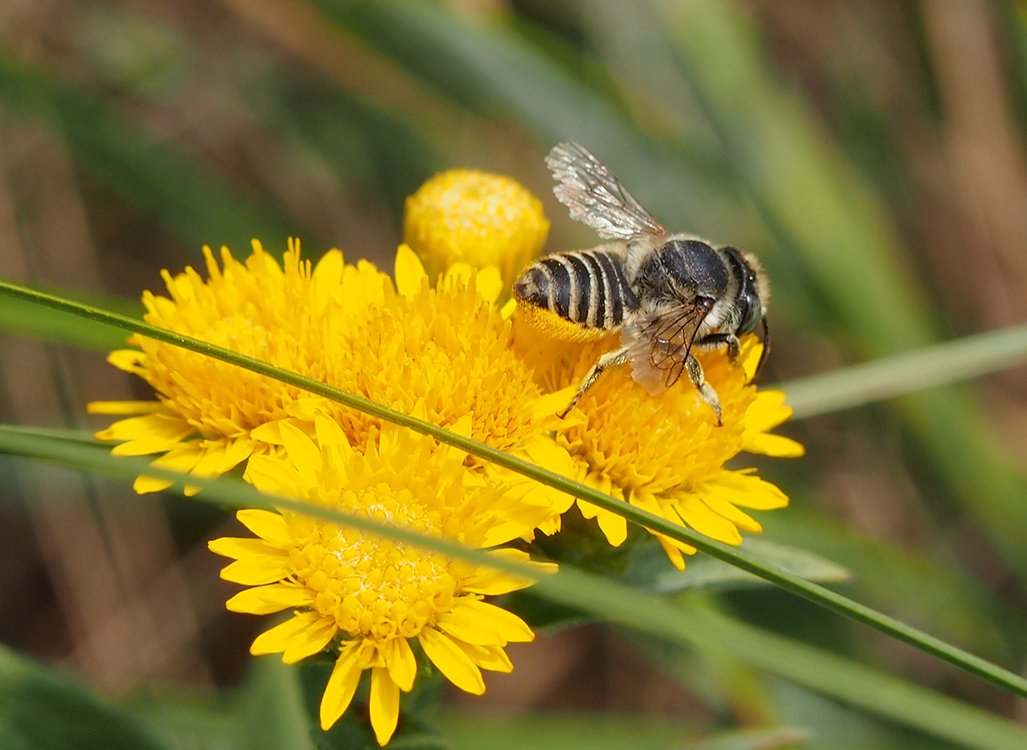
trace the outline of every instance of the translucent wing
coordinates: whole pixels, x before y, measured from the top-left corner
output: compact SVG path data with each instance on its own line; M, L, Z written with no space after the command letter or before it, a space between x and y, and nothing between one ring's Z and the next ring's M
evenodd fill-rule
M554 187L555 196L567 207L572 218L595 229L600 236L608 239L629 240L648 235L666 235L666 229L649 214L602 162L581 145L571 140L555 145L545 160L557 183Z
M631 322L622 329L622 340L628 348L627 355L632 367L632 378L641 385L652 395L659 394L674 384L684 371L686 361L700 326L714 305L711 300L700 298L690 304L677 307L665 313Z

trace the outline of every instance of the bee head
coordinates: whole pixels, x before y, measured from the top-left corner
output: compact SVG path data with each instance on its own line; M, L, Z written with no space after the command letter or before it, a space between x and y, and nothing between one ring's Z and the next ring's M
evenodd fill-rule
M769 331L766 314L770 293L769 282L758 259L752 254L742 252L732 247L726 247L724 251L734 267L738 282L736 301L739 315L736 335L759 332L763 343L763 348L756 372L758 374L769 351Z

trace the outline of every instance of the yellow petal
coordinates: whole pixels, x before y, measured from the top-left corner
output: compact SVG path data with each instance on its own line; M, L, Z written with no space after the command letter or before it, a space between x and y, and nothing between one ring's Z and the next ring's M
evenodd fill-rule
M94 401L87 404L86 409L88 414L119 415L134 415L147 414L165 410L164 405L159 401Z
M246 589L237 593L226 602L226 609L234 612L260 615L276 613L290 608L308 606L312 604L312 596L305 590L296 586L287 586L280 583Z
M280 514L269 511L257 509L245 509L237 512L236 517L246 528L272 545L282 547L291 547L294 543L286 521Z
M504 673L512 672L513 665L503 647L495 646L480 646L464 643L458 644L472 660L477 665L482 669Z
M318 444L323 448L329 446L349 447L349 443L345 433L337 421L321 412L314 416L315 430Z
M754 509L765 510L781 508L788 506L788 498L781 490L771 483L763 480L757 476L739 471L728 472L724 471L710 484L730 493L730 501L736 505Z
M672 514L676 513L680 518L682 523L686 524L705 536L733 545L741 544L742 538L737 529L733 524L722 516L711 511L698 497L687 495L672 503L664 515L669 516L673 520Z
M594 511L594 515L602 532L610 544L615 547L620 546L626 540L627 534L627 526L626 519L618 515L604 509L588 504ZM582 507L582 501L579 501L579 507Z
M475 281L476 289L479 295L487 302L491 304L496 302L504 290L504 283L500 272L498 268L494 266L488 266L479 270L476 276Z
M426 655L445 677L460 689L479 696L485 692L485 685L480 671L468 655L446 635L431 628L426 628L418 635L418 639Z
M316 444L300 429L289 423L282 423L281 430L285 447L291 463L299 470L302 476L310 479L311 483L316 482L315 473L320 471L322 464L322 455Z
M243 461L253 454L255 447L254 441L243 438L238 438L229 441L220 463L215 468L216 475L220 475L226 473L234 468Z
M743 449L748 452L772 457L795 458L805 455L805 449L803 445L794 440L780 435L762 433L754 436L744 442Z
M663 535L656 535L658 540L674 567L680 571L685 569L685 562L682 549L679 544ZM689 554L694 554L694 548L690 548Z
M106 429L96 433L97 439L108 441L128 441L114 447L112 454L138 456L167 451L174 447L185 438L195 433L195 429L183 419L162 414L150 414L145 416L131 417L115 422Z
M287 560L287 553L274 547L259 539L228 537L224 537L208 541L208 548L216 554L236 560L269 556L278 557L284 556Z
M371 724L380 747L386 745L392 737L398 723L400 695L400 689L391 678L388 670L383 667L372 667L369 708Z
M734 505L727 496L717 489L712 488L708 489L702 488L697 494L706 505L714 512L722 516L732 523L744 530L753 533L758 533L762 531L762 527L760 523Z
M402 691L409 692L412 688L417 670L416 659L407 639L399 637L394 637L385 642L381 649L391 678Z
M422 287L427 284L428 279L422 263L410 247L404 243L398 247L395 264L395 273L396 287L399 294L409 297L418 293Z
M298 633L289 643L282 657L283 664L293 664L315 654L322 652L330 643L338 631L338 627L333 617L318 616L317 620L309 627Z
M272 445L282 445L284 441L281 434L281 425L286 420L271 420L260 425L250 431L250 435L254 440Z
M281 460L269 456L260 455L251 457L247 465L244 478L263 493L287 496L294 495L297 482L296 470Z
M203 455L203 449L198 442L193 441L181 444L155 460L150 464L155 467L184 474L190 472ZM133 485L133 489L140 494L161 491L171 486L173 482L143 475L137 478Z
M255 655L264 655L284 652L295 638L315 624L320 617L316 612L301 612L265 631L256 637L250 648L250 654Z
M513 316L517 308L517 304L515 299L511 298L502 307L500 311L501 317L504 320L510 320Z
M455 601L450 612L441 614L438 620L439 627L462 641L477 645L504 645L509 642L531 642L534 638L534 634L525 622L515 615L499 607L471 597L466 597Z
M357 688L361 674L366 666L358 643L352 643L343 647L327 683L319 709L320 727L325 731L331 728L347 709Z
M343 253L336 249L331 249L323 255L316 265L313 272L313 278L320 292L319 297L323 296L340 284L345 266Z
M129 373L136 374L140 373L146 360L146 356L144 352L137 350L117 350L110 353L107 358L108 362L117 368Z
M478 568L462 581L462 589L472 593L494 596L521 589L532 584L535 580L509 574L484 566ZM518 550L505 548L491 551L489 554L505 561L525 564L531 562L528 553ZM547 567L539 567L539 572L549 572L551 568Z
M283 555L277 559L267 556L250 559L238 560L224 567L219 574L222 579L230 582L246 586L258 586L285 580L293 572L287 556Z

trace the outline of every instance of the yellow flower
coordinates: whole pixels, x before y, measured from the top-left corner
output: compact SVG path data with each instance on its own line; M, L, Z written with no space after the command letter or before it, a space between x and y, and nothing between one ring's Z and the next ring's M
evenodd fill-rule
M244 266L222 250L223 271L206 249L208 281L191 268L176 276L164 273L171 298L144 293L147 322L246 354L369 398L407 414L419 410L432 423L450 428L469 414L472 437L494 447L523 454L530 448L534 460L550 468L567 458L549 434L567 394L545 394L535 382L532 369L513 351L511 325L495 306L504 283L495 268L476 271L462 263L450 268L433 289L418 258L404 245L397 253L395 282L366 262L347 267L338 251L329 252L313 270L292 244L281 267L257 245ZM140 349L113 352L111 363L148 381L160 400L148 402L95 402L89 406L93 413L129 415L96 435L99 439L124 441L113 449L119 455L161 454L153 465L203 476L218 476L254 456L276 451L283 445L282 426L289 424L313 436L313 415L318 409L334 416L353 445L363 445L380 420L301 390L184 349L140 337L130 339ZM524 511L540 520L570 505L566 496L520 485ZM169 483L143 476L134 483L138 492L163 490Z
M244 510L237 517L257 538L222 538L209 543L213 552L236 560L223 569L222 578L248 587L227 601L231 611L261 615L291 610L291 617L255 638L251 654L281 653L288 664L327 650L336 661L320 705L320 726L328 730L349 707L363 671L370 671L370 720L379 744L387 744L397 725L401 692L411 690L418 667L411 643L416 640L427 659L456 686L475 695L485 691L481 670L509 672L513 667L504 650L507 643L532 641L533 633L520 618L483 599L522 588L531 582L370 533L294 513ZM284 453L252 458L248 475L257 488L484 550L524 534L531 529L516 520L517 511L500 488L465 466L464 454L390 425L371 432L365 445L352 445L339 425L328 416L316 415L316 442L291 425L283 425ZM505 560L529 561L526 553L505 549L491 552ZM466 420L455 427L466 432ZM554 566L535 565L540 572Z
M766 510L784 507L788 499L776 486L759 478L752 469L729 469L724 466L742 451L780 457L802 456L803 446L790 439L769 433L792 414L780 391L760 391L750 382L762 348L754 336L745 338L738 367L722 351L696 352L708 381L719 395L723 410L723 426L717 426L712 410L685 377L661 395L652 396L632 380L629 366L608 370L584 397L570 419L557 428L557 442L569 452L574 468L570 475L585 484L717 540L736 545L742 542L741 531L754 533L763 530L757 520L741 509ZM542 341L528 332L523 338L526 358L539 364L540 377L550 388L578 382L602 353L616 346L616 339L606 339L587 346ZM595 518L610 544L618 546L626 539L626 519L582 501L578 504L585 518ZM671 561L679 569L684 567L684 555L696 552L692 546L656 535Z
M253 253L243 264L233 258L227 248L222 248L220 268L210 248L204 248L208 281L190 267L178 275L162 272L170 297L143 293L146 322L231 349L317 379L323 379L324 319L331 312L362 310L383 293L383 277L367 264L344 268L342 254L332 250L315 267L300 258L299 243L291 240L281 266L254 240ZM138 402L92 402L89 412L128 416L96 434L100 440L123 441L112 451L120 456L162 454L153 465L203 476L217 476L270 447L255 431L284 419L310 414L312 397L299 389L193 352L138 335L128 341L139 349L113 351L108 360L118 368L141 377L155 389L158 400ZM169 486L165 481L140 476L134 486L138 492L156 491Z
M540 201L516 181L507 177L474 170L454 169L436 175L425 183L406 202L404 230L405 241L423 261L433 278L457 263L466 263L476 268L497 267L505 280L513 279L539 253L547 237L549 226Z
M405 246L399 247L396 262L396 286L387 285L384 304L369 309L359 327L340 317L328 321L326 380L407 414L419 408L432 423L449 428L469 414L471 421L471 437L501 450L514 450L540 436L546 436L559 421L554 415L567 400L567 393L545 394L535 381L533 370L514 350L511 323L503 318L495 303L503 284L495 269L476 271L462 263L449 268L433 289L418 258ZM336 416L352 444L363 444L369 431L380 424L378 419L347 409Z

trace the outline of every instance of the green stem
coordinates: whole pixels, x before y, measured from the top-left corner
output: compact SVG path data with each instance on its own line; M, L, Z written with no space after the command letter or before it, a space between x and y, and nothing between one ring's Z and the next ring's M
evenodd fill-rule
M112 326L203 354L332 400L370 415L432 437L442 442L610 511L644 527L685 543L819 605L869 626L1016 694L1027 697L1027 679L826 588L751 559L741 552L586 486L468 438L331 386L273 366L265 362L218 347L196 339L152 326L142 321L5 282L0 281L0 292Z

